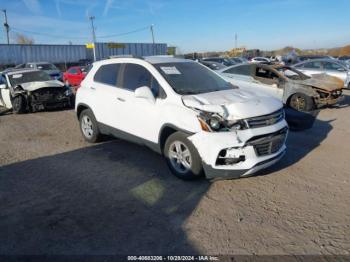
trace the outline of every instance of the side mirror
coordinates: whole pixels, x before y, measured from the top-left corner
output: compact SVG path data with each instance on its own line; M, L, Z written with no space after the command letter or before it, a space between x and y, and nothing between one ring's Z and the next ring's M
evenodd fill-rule
M342 72L344 72L347 71L343 68L338 68L337 71Z
M4 84L0 84L0 89L6 89L8 87Z
M152 92L148 86L143 86L138 88L134 91L135 93L135 97L140 98L146 99L153 103L155 103L155 98Z

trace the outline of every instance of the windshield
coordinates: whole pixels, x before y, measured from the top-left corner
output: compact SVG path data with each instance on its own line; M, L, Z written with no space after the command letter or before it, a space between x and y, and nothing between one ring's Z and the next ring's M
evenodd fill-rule
M51 80L50 76L44 72L40 71L34 71L30 72L23 72L21 73L8 75L10 82L13 87L19 85L23 83L40 81L47 81Z
M287 67L279 67L281 68L276 68L276 70L283 74L285 76L290 79L297 80L305 80L309 78L311 78L297 70L293 68Z
M236 88L233 85L227 82L220 77L215 73L203 66L195 62L179 62L177 63L162 63L154 65L162 75L172 87L176 93L183 95L192 94L197 94L232 89Z
M41 70L57 70L57 67L55 65L51 64L37 64L37 68Z

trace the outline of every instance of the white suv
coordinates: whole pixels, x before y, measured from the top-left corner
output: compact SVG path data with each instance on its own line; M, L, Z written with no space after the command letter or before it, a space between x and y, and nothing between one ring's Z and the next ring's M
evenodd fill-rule
M198 177L204 173L207 178L235 178L249 175L275 163L284 155L286 148L285 143L288 130L281 102L270 97L258 97L251 93L241 90L224 80L217 74L194 61L169 57L154 56L142 58L116 58L95 62L78 90L76 98L76 111L84 138L90 142L97 142L101 134L111 135L146 145L164 155L171 171L181 179L190 179Z

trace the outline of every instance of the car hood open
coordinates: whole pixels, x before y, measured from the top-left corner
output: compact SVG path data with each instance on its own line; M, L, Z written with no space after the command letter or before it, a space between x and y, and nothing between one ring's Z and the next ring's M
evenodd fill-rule
M228 90L192 95L184 95L182 98L184 105L188 107L197 109L208 112L217 113L228 120L235 120L259 116L269 114L282 108L282 103L275 98L262 96L258 96L251 92L238 89L231 89L233 90Z
M64 85L63 83L57 80L48 80L50 81L45 81L29 82L20 84L20 85L24 90L29 91L34 91L42 88L51 87L63 87Z
M336 77L325 74L316 74L311 77L305 80L295 80L298 84L306 85L325 90L331 92L337 90L342 89L344 85L344 82L340 79Z

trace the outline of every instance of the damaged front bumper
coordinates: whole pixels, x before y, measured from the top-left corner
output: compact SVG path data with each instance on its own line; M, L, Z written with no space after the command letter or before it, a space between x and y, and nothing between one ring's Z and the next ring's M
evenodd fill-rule
M254 128L229 132L200 132L188 137L197 149L203 161L203 166L207 179L213 179L222 178L226 179L243 177L251 175L260 170L268 167L279 161L283 156L286 150L285 142L288 132L287 123L283 120L274 125L258 128Z

